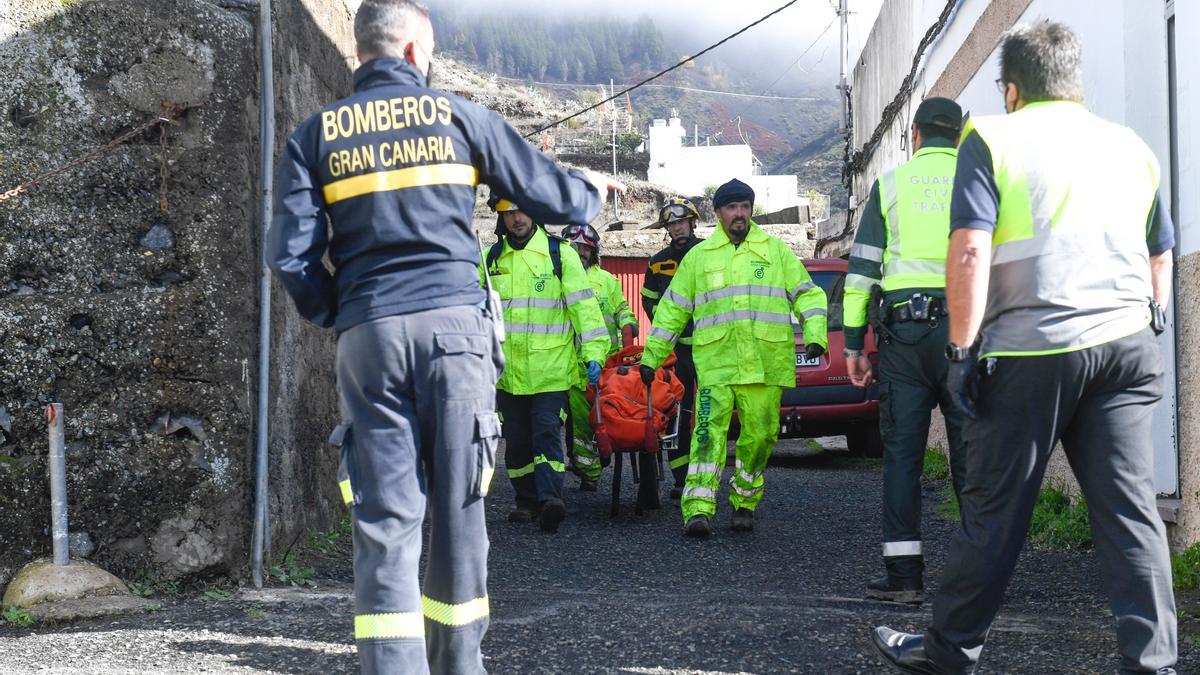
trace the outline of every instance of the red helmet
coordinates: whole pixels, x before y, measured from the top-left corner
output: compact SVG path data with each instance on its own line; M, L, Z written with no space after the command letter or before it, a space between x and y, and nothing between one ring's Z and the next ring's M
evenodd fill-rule
M572 224L564 227L560 234L561 238L571 243L582 244L598 250L600 246L600 238L599 234L592 226L585 224Z

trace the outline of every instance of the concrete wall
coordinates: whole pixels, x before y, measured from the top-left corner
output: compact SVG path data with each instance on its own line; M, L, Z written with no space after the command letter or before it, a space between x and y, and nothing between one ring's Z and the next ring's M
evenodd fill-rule
M1178 171L1174 183L1180 187L1173 196L1179 233L1177 272L1176 323L1178 327L1177 358L1180 365L1178 380L1178 438L1180 450L1180 509L1173 533L1174 545L1178 548L1200 541L1200 418L1196 413L1200 408L1200 374L1190 365L1200 362L1200 292L1195 281L1200 276L1200 189L1200 134L1193 121L1200 118L1200 8L1193 2L1175 2L1177 85L1176 143L1178 159Z
M0 207L0 587L14 567L48 551L44 406L56 400L66 404L71 529L88 534L98 547L93 558L120 574L172 577L242 572L247 559L252 519L260 256L256 197L258 129L256 9L237 2L193 0L0 0L0 186L6 188L80 155L159 112L162 99L196 106L167 130L165 155L156 129ZM324 441L337 415L332 374L332 337L300 323L283 293L276 287L271 443L273 538L279 552L312 527L330 526L339 515L334 476L336 460ZM276 0L278 144L300 119L350 88L349 33L351 10L345 0ZM167 210L160 208L160 168L165 158Z
M98 544L97 559L120 573L146 569L163 576L230 571L242 560L249 509L247 458L253 435L255 332L254 136L256 124L254 29L251 15L196 0L79 0L26 0L0 3L0 183L7 187L76 157L160 112L162 99L196 105L167 131L165 155L154 130L0 207L0 406L7 409L0 455L0 568L15 566L49 550L44 406L54 400L66 406L71 526ZM160 164L165 158L167 210L160 208ZM141 241L154 228L160 243ZM197 431L170 424L181 417Z

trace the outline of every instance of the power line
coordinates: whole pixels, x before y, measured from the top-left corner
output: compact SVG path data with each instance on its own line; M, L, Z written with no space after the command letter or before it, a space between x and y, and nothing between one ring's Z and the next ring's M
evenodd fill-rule
M835 17L814 40L800 55L793 63L789 66L769 85L762 90L764 94L772 88L808 54L825 35L837 19L836 15ZM738 113L730 118L729 121L733 121L741 117L749 108L749 104L741 108Z
M743 28L695 54L684 59L672 66L649 77L597 103L551 123L525 135L525 138L529 138L610 102L662 76L679 68L751 29L798 2L800 0L791 0L785 4Z
M642 88L656 88L673 89L696 93L771 100L809 102L825 101L830 99L818 97L805 97L771 96L756 94L710 90L671 84L642 84ZM547 82L533 81L531 85L546 87L555 87L573 89L589 89L597 87L608 87L603 84L580 84L557 82ZM519 83L526 83L528 81L516 78L497 76L497 78Z

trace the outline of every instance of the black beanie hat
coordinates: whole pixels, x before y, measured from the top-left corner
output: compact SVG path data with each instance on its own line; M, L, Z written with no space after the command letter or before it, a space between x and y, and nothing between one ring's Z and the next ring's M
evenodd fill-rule
M712 201L714 209L719 208L728 204L743 201L749 201L753 205L755 194L752 188L745 183L735 178L717 188L713 196Z

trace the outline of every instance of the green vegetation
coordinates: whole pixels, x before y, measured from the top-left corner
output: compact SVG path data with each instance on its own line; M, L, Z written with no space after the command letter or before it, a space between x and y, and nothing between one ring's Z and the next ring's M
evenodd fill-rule
M958 501L951 482L947 481L942 490L943 501L935 506L935 511L940 515L946 519L956 521L960 519L961 515Z
M182 590L179 581L167 580L162 580L148 576L144 576L140 579L127 584L132 593L138 596L147 598L158 596L178 596Z
M1034 509L1029 532L1029 538L1032 542L1051 548L1082 548L1090 545L1093 540L1089 522L1086 501L1081 497L1074 501L1061 484L1051 484L1040 492Z
M5 606L0 614L4 621L15 626L28 626L34 624L34 620L27 610L11 606Z
M351 544L351 518L350 514L345 514L337 526L327 531L312 530L309 534L309 546L323 555L328 556L333 555Z
M1196 543L1178 555L1171 554L1172 573L1175 590L1197 590L1200 586L1200 543Z
M271 565L269 572L271 577L278 582L296 587L316 587L314 580L315 570L312 566L307 566L289 551L281 562Z
M930 480L942 480L950 477L950 473L949 466L945 457L942 452L936 449L931 448L926 450L924 458L923 469L923 477Z
M227 600L232 597L232 592L224 589L214 589L205 591L201 598L202 601L211 602L219 602Z
M613 19L571 17L551 18L533 11L475 12L447 7L435 7L432 11L438 48L450 55L480 65L489 70L509 77L542 81L549 79L586 84L615 80L619 82L664 68L678 60L665 48L663 35L646 14L634 22Z
M257 621L265 621L269 616L259 607L256 606L246 607L245 612L246 616L252 620Z

